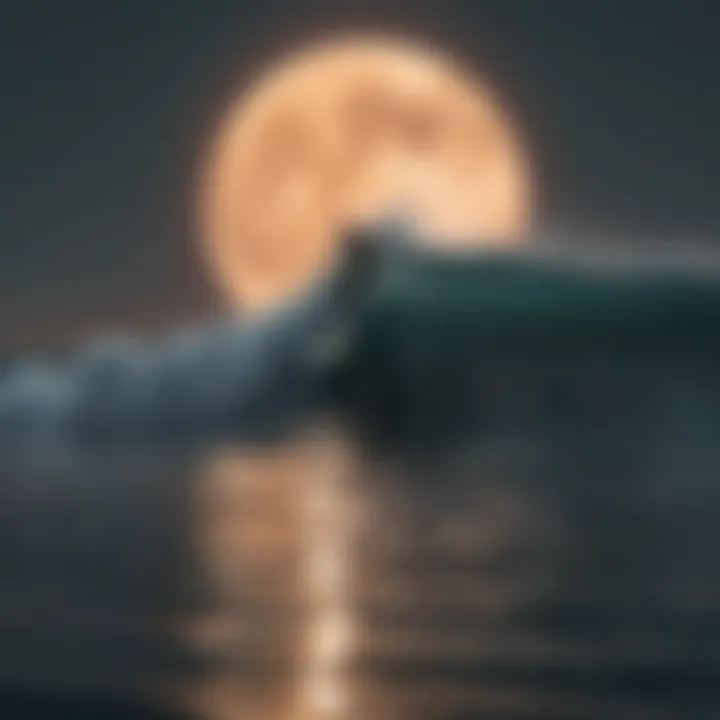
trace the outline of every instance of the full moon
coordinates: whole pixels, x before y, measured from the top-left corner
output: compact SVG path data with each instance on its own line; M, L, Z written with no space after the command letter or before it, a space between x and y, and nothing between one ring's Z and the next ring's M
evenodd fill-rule
M409 212L421 233L442 243L511 243L521 238L531 223L532 199L529 165L518 133L493 93L450 57L411 41L370 38L344 38L305 48L267 70L229 109L210 148L202 175L200 210L201 238L210 269L231 303L251 310L282 302L320 273L333 255L345 230L352 225L375 220L400 208Z

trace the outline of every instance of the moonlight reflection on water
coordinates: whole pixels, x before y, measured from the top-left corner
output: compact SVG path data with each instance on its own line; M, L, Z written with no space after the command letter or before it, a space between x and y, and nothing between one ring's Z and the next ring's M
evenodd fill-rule
M483 718L699 718L720 709L717 654L720 581L714 557L720 534L717 482L720 454L697 433L679 437L676 413L661 414L658 396L649 422L631 420L601 432L568 426L494 434L442 455L367 456L329 437L269 450L221 449L198 457L188 453L97 454L53 464L4 467L0 479L0 674L3 683L104 697L143 698L219 720ZM710 421L711 392L694 396L698 412L683 412L686 422ZM13 718L58 717L56 703L47 714L14 712ZM117 717L95 710L88 718ZM677 389L666 394L677 405Z

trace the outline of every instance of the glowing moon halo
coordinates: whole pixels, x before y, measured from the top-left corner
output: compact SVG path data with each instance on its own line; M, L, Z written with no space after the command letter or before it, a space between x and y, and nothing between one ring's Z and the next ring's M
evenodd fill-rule
M531 222L530 174L520 141L498 102L480 83L446 57L414 43L373 38L330 41L293 55L260 78L230 109L213 144L203 177L200 212L202 240L212 270L232 303L253 309L281 301L323 270L348 225L377 218L401 205L412 209L420 229L447 242L483 241L503 243L522 236Z

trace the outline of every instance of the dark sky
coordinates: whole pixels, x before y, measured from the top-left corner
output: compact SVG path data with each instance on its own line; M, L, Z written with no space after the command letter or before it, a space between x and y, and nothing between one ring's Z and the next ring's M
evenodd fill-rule
M413 31L453 49L487 77L515 113L529 140L542 190L542 214L547 224L599 230L720 237L720 57L713 1L510 0L342 2L186 0L125 0L116 3L7 0L0 12L0 183L0 350L65 343L102 329L139 330L166 328L214 313L219 303L197 257L192 222L193 184L202 148L235 88L289 44L334 28L365 26Z

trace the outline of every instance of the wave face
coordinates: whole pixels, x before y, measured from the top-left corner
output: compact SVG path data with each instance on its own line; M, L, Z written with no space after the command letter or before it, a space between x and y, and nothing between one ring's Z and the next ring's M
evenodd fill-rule
M497 335L448 333L447 315L434 314L431 324L411 322L413 305L375 327L378 344L351 373L347 402L359 424L270 447L253 441L292 417L303 430L318 373L315 338L322 344L338 329L337 296L323 294L270 323L204 332L149 353L124 346L77 357L55 375L42 365L26 365L3 379L0 404L3 437L24 439L0 446L0 718L116 717L121 701L217 720L308 718L571 720L640 719L703 720L720 716L720 488L720 352L710 322L675 323L652 303L653 333L637 335L633 326L579 332L574 311L564 329ZM66 442L65 425L103 429L108 410L143 443L106 444L90 432L82 446ZM171 437L192 437L199 426L215 442L230 428L245 430L246 444L158 443L163 427ZM683 291L676 306L683 314L706 298ZM468 313L455 328L476 327L477 316ZM624 308L611 303L615 321L624 323ZM185 436L181 418L194 418Z

